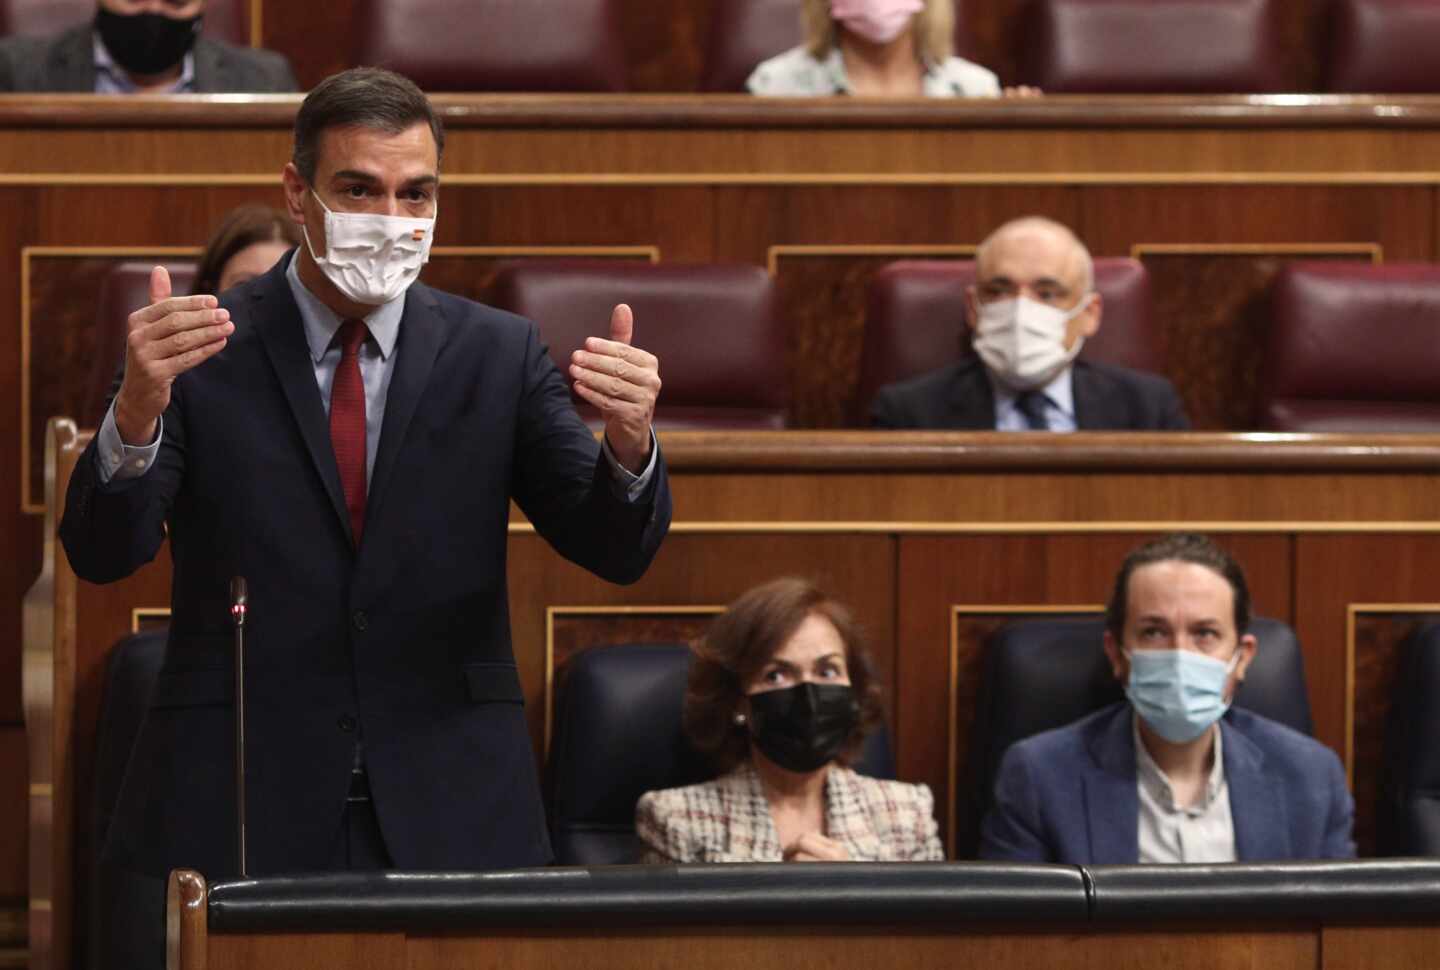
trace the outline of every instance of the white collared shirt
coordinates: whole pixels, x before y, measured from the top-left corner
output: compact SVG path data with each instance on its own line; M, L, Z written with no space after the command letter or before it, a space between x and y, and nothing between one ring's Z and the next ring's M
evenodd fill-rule
M1144 864L1198 863L1220 863L1237 861L1233 820L1223 766L1222 734L1218 724L1211 727L1214 734L1213 764L1202 796L1197 803L1189 806L1177 806L1170 781L1149 754L1140 735L1138 715L1132 715L1132 729L1136 754L1137 786L1139 801L1138 826L1139 863Z
M1067 367L1039 391L1044 395L1044 414L1048 431L1055 432L1072 432L1077 429L1073 393L1073 367ZM994 395L996 431L1032 431L1026 418L1017 405L1019 394L991 378Z

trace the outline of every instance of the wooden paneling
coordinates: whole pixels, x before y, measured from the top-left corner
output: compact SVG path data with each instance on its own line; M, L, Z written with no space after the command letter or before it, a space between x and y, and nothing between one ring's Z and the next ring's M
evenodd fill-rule
M24 729L18 725L0 725L0 782L0 831L3 835L0 839L0 905L6 899L22 898L26 895L27 851L28 841L24 834L28 828L28 792L23 780L28 777L28 762ZM0 937L0 948L8 944Z

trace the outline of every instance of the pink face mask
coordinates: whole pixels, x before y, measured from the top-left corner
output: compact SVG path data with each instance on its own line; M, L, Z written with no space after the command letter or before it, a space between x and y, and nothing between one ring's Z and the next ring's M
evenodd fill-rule
M831 13L833 18L843 24L847 30L872 43L879 45L889 44L902 34L916 13L924 9L924 0L831 0Z

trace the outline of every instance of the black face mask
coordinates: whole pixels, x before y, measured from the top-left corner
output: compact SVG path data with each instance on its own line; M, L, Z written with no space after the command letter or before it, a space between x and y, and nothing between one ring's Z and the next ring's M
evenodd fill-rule
M750 707L749 727L756 747L773 763L791 772L806 773L817 770L835 758L859 722L859 706L850 685L802 683L793 687L747 695Z
M102 7L97 10L95 25L101 39L114 61L128 72L139 75L153 75L160 74L178 65L193 45L200 32L201 16L180 20L156 13L121 15Z

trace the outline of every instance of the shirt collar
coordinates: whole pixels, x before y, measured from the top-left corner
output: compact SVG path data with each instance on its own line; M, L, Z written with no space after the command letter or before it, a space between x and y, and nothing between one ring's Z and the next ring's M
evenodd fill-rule
M108 85L121 93L134 93L138 89L127 72L116 63L97 31L92 34L93 63L98 77L102 78ZM168 93L193 93L195 80L195 62L193 48L184 55L181 65L181 74L177 81L168 89Z
M1139 730L1139 715L1135 713L1132 717L1132 730L1136 755L1138 780L1158 803L1170 812L1185 812L1192 815L1202 814L1209 809L1219 794L1224 782L1223 755L1223 734L1218 723L1212 726L1214 734L1213 762L1202 799L1198 804L1182 808L1176 805L1170 781L1153 759L1144 745Z
M298 249L292 255L286 270L286 278L300 311L307 341L313 362L318 364L332 344L343 319L326 305L305 286L298 276ZM405 297L403 292L398 298L376 307L363 318L369 332L379 349L382 359L388 359L394 348L403 314Z
M1066 366L1063 371L1048 383L1039 389L1049 405L1056 408L1069 418L1074 420L1073 378L1072 380L1073 366ZM1014 405L1020 393L992 378L997 409L1003 405Z

